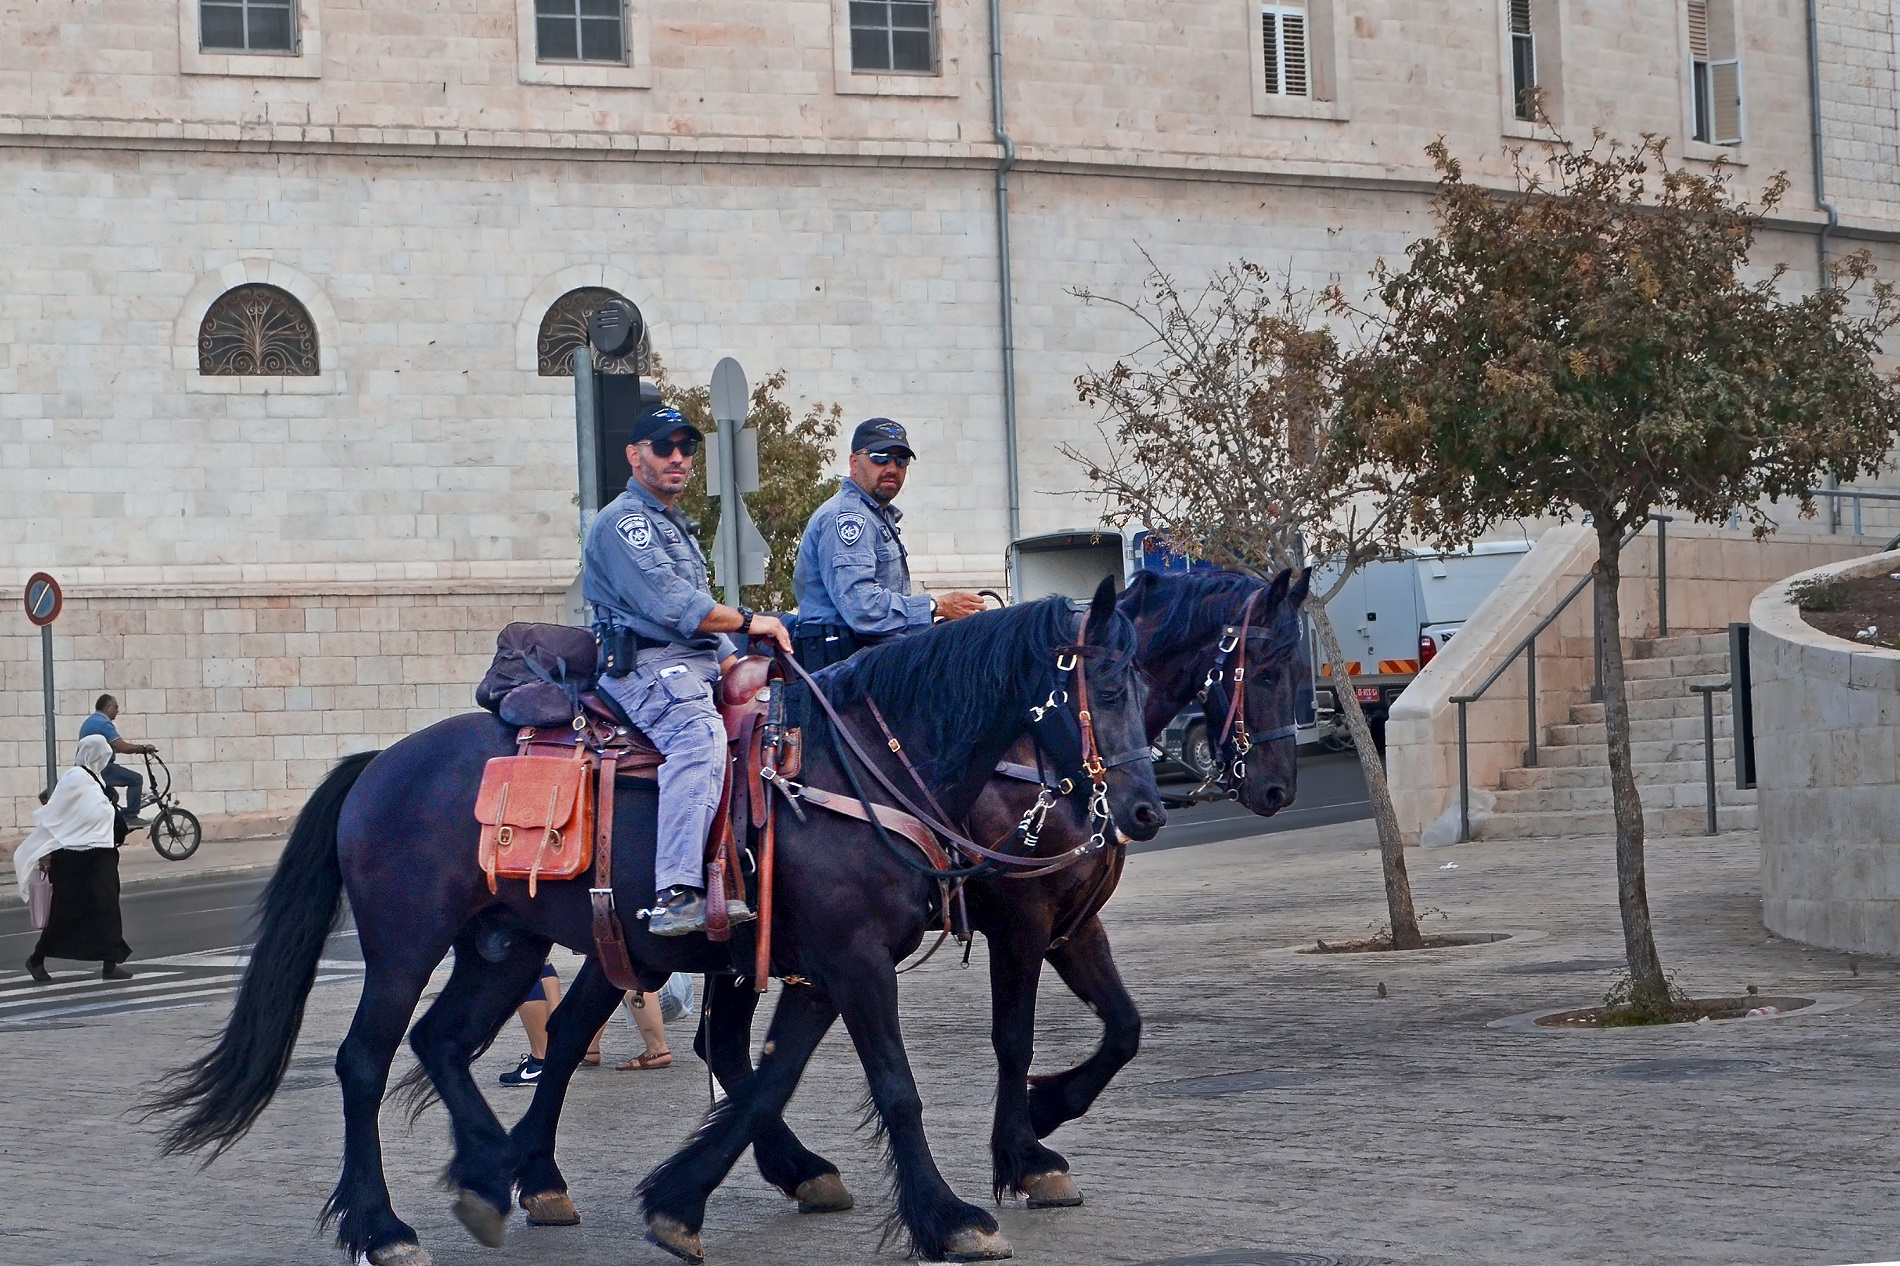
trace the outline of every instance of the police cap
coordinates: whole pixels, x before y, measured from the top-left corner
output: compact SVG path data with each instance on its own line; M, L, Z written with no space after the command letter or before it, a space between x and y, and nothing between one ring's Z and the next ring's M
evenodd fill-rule
M914 457L915 453L909 445L904 425L888 418L878 417L862 421L854 431L851 444L851 452L863 451L872 454L899 453L907 457Z
M648 407L637 416L629 432L628 443L632 444L663 438L682 428L696 438L703 438L702 433L682 416L676 409L664 404Z

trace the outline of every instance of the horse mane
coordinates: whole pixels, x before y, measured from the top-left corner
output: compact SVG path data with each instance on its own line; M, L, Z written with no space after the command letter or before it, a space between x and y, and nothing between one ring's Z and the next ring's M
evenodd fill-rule
M1146 615L1150 618L1141 658L1149 662L1163 662L1187 652L1204 639L1210 626L1238 623L1249 595L1269 589L1271 584L1249 573L1233 569L1201 570L1174 573L1140 572L1119 597L1118 606L1132 621ZM1282 613L1256 608L1256 618L1264 628L1274 623Z
M1030 603L980 613L865 649L813 675L837 706L869 695L894 728L901 728L900 717L927 719L933 739L919 768L953 776L963 771L975 751L994 733L1001 715L1024 712L1048 690L1053 670L1052 648L1077 641L1077 607L1066 598L1055 596ZM816 750L828 733L828 719L815 707L806 710L806 750ZM1117 652L1133 653L1132 634L1124 625Z

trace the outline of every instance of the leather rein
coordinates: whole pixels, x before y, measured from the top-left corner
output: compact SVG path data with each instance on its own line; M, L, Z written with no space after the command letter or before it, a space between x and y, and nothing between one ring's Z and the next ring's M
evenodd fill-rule
M1231 798L1238 798L1240 785L1246 777L1246 761L1253 746L1297 736L1297 723L1290 723L1256 735L1249 731L1246 717L1245 690L1250 639L1267 635L1268 629L1253 629L1251 621L1261 591L1256 589L1244 603L1241 624L1224 626L1215 661L1203 681L1199 696L1205 715L1220 708L1219 696L1225 695L1224 719L1213 747L1216 757L1213 770L1195 792L1217 785Z
M780 656L806 685L831 724L833 734L885 792L926 827L948 841L951 849L975 861L939 868L916 861L900 851L920 872L939 880L957 880L1001 869L1004 878L1034 878L1072 867L1102 851L1112 830L1106 780L1108 769L1150 757L1146 745L1108 757L1101 755L1090 710L1085 661L1097 649L1080 642L1056 648L1057 681L1043 703L1030 708L1031 727L1042 725L1044 717L1073 703L1080 737L1080 771L1090 782L1087 805L1092 834L1086 841L1052 859L996 850L978 844L943 821L947 816L868 695L870 711L884 733L887 747L898 759L934 813L921 808L895 784L869 754L810 673L791 656ZM1068 795L1076 790L1076 782L1066 776L1053 788L1045 784L1035 804L1025 812L1012 838L1032 854L1049 809L1056 803L1058 791ZM794 803L805 789L780 775L773 785ZM873 809L848 763L841 760L868 815ZM883 829L873 813L869 823L883 836ZM1061 683L1067 677L1074 694Z

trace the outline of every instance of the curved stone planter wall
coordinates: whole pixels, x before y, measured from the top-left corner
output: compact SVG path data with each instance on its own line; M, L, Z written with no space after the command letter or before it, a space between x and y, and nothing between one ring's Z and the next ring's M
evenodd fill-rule
M1900 651L1872 648L1822 633L1805 623L1786 595L1791 585L1807 577L1900 572L1900 551L1815 568L1770 587L1749 608L1765 924L1779 934L1827 948L1900 955Z

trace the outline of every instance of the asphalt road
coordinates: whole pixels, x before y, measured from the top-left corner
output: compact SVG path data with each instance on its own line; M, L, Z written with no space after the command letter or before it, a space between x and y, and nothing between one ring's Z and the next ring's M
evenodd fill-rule
M183 883L143 885L127 889L122 898L126 940L135 949L133 962L225 948L250 942L250 918L268 876L257 875ZM1345 753L1302 757L1295 805L1268 819L1257 818L1232 801L1221 800L1170 810L1170 822L1154 840L1130 847L1132 852L1149 852L1358 820L1371 816L1356 755ZM39 935L29 925L25 906L9 897L0 900L0 970L14 969L24 960ZM359 957L354 936L335 936L327 956L339 959ZM1163 789L1179 795L1191 790L1191 783L1167 783ZM0 878L12 883L10 870Z

